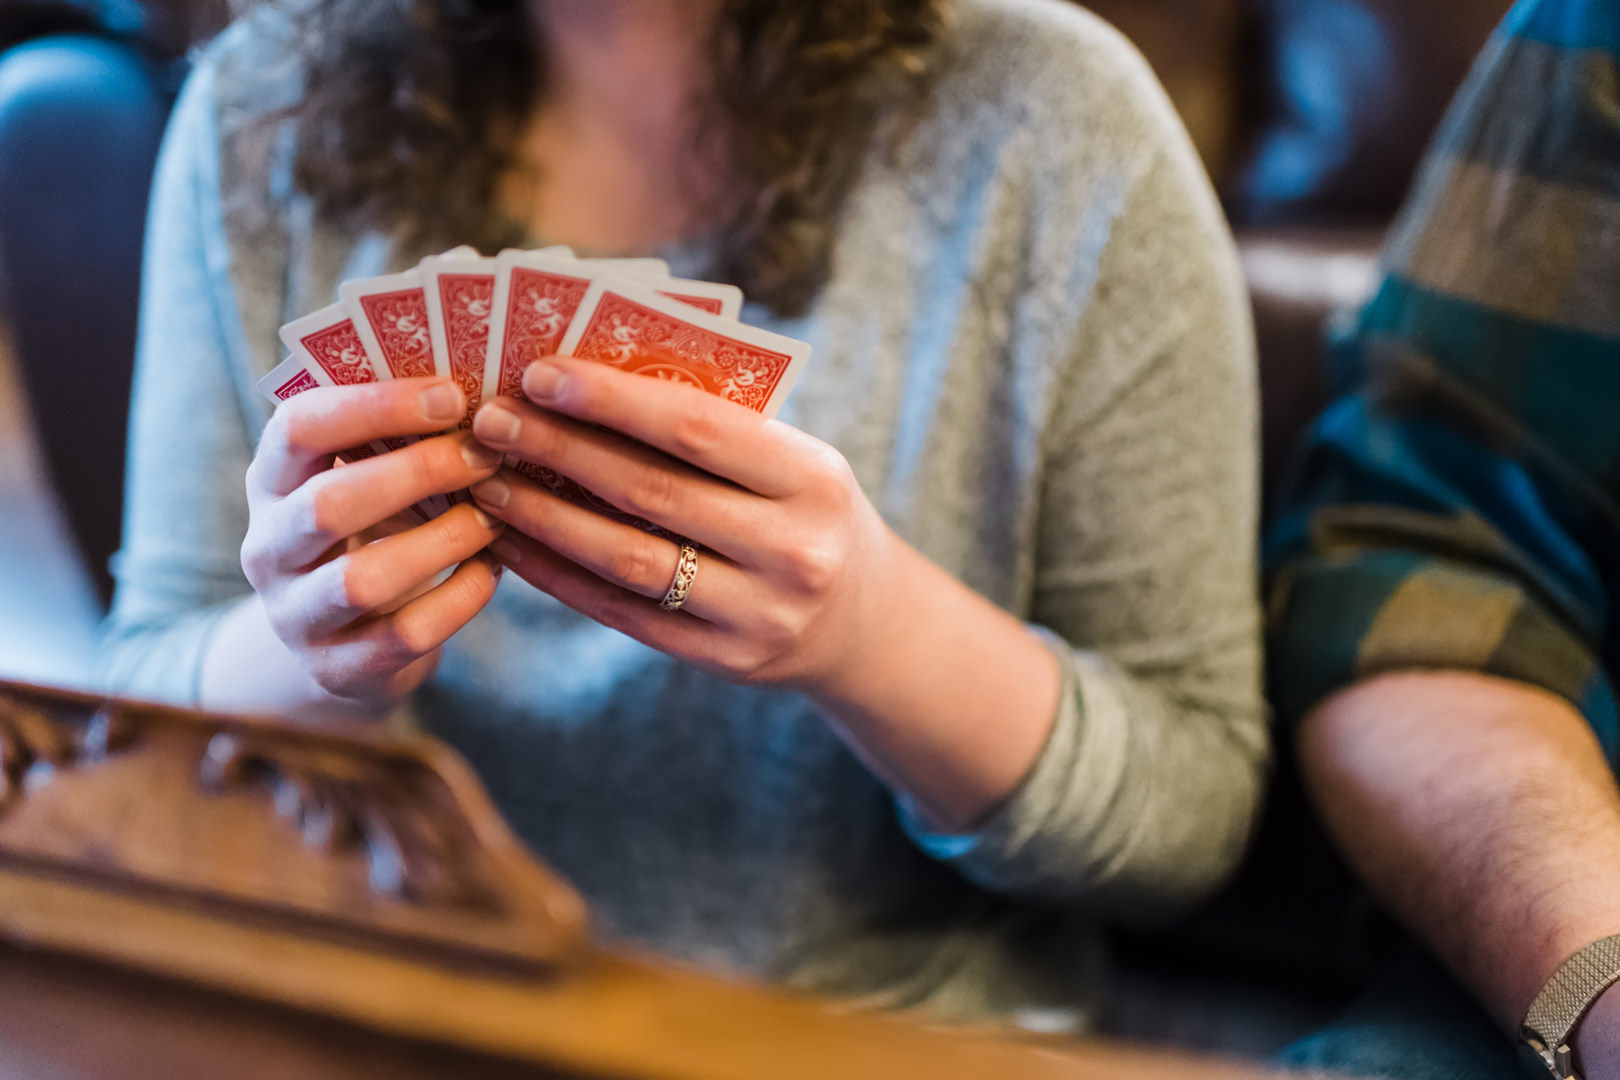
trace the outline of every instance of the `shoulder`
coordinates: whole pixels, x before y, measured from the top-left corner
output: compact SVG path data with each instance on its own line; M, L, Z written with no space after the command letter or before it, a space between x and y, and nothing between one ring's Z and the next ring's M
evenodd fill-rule
M1184 140L1186 135L1161 85L1138 50L1122 34L1094 14L1066 0L957 0L939 64L936 91L938 107L951 112L972 111L980 122L999 126L1005 131L1032 131L1059 150L1085 139L1116 156Z
M1141 200L1144 183L1170 180L1208 218L1215 200L1188 133L1144 58L1124 36L1093 14L1066 0L956 0L919 119L893 159L917 196L932 206L961 208L990 197L1004 211L1022 212L1036 232L1054 232L1054 250L1077 251L1108 220Z
M191 79L208 85L211 103L226 128L247 117L257 118L296 103L303 90L302 66L298 58L295 14L281 3L260 3L234 22L198 54Z
M198 54L170 123L169 139L177 162L189 170L196 193L197 226L223 310L228 308L241 331L230 335L249 353L251 366L267 371L279 348L275 334L296 252L305 247L309 228L293 178L292 110L303 94L303 69L290 5L303 0L270 0L257 5Z

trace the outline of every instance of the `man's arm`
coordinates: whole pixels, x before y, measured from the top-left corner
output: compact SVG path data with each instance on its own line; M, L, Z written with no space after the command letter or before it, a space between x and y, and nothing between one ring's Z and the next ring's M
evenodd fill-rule
M1587 721L1566 700L1524 684L1462 671L1385 674L1356 684L1329 698L1308 715L1299 732L1298 751L1308 787L1334 839L1374 893L1440 956L1515 1037L1531 1002L1564 959L1593 941L1620 931L1620 791ZM1574 1048L1588 1077L1620 1077L1620 992L1619 986L1601 997L1579 1032Z

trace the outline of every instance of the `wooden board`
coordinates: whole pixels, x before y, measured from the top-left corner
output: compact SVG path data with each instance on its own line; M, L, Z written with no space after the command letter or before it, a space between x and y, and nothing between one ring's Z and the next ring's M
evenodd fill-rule
M575 891L522 850L460 760L431 740L215 717L0 684L0 943L0 1071L9 1078L258 1078L570 1076L652 1080L852 1080L924 1076L937 1080L1100 1078L1230 1080L1257 1075L1252 1069L1094 1045L1031 1042L1005 1033L933 1030L905 1017L862 1014L795 994L732 982L646 958L609 954L586 943L583 907Z

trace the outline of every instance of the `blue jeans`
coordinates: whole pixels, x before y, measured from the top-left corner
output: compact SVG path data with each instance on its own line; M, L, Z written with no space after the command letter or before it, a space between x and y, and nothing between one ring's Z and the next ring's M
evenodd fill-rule
M92 33L40 37L0 52L0 297L30 401L35 429L72 530L96 584L104 594L110 584L105 561L119 543L125 429L133 358L141 252L149 181L169 107L165 74L127 45Z
M1547 1080L1548 1072L1525 1056L1498 1030L1484 1011L1433 961L1414 952L1373 979L1331 1025L1289 1047L1278 1057L1281 1065L1306 1072L1394 1080Z

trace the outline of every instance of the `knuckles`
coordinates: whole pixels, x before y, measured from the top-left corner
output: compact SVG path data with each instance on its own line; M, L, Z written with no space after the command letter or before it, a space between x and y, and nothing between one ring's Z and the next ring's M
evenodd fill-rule
M796 546L787 553L785 569L795 591L813 596L823 596L833 591L845 572L848 558L842 545L812 542Z
M344 700L362 700L369 696L392 672L379 663L377 656L368 654L365 659L357 662L352 656L345 656L328 648L313 648L306 652L305 669L316 684L327 693Z
M455 466L464 464L459 457L459 449L449 440L440 439L418 443L401 451L395 451L404 457L404 485L411 494L425 495L436 492L447 483ZM450 459L453 455L454 464Z
M285 403L276 410L266 428L266 440L273 445L277 443L291 456L316 456L327 452L325 430L330 425L328 396L318 389Z
M610 578L622 586L634 590L651 586L657 577L659 560L652 543L645 535L638 535L609 556L607 569Z
M262 529L250 528L244 539L239 552L241 567L250 585L257 591L262 591L270 581L273 564L271 549L264 539Z
M678 478L670 471L652 464L643 464L635 467L623 490L624 508L633 514L653 522L666 521L676 507L678 492Z
M403 609L389 617L385 650L393 662L393 666L403 666L414 662L433 650L439 644L426 620L409 609Z
M709 458L722 441L723 435L720 424L711 411L704 407L712 404L694 390L685 396L694 399L683 404L678 415L673 421L670 432L671 446L676 456L688 461L702 461Z
M517 455L536 463L560 469L564 467L567 452L568 438L562 426L551 418L530 409L525 414L524 422L515 449Z
M859 487L853 472L846 459L830 446L818 444L808 469L808 491L819 503L841 517L853 506Z
M325 542L334 542L347 534L353 499L350 492L352 477L343 476L340 471L324 473L306 483L302 494L304 526L308 534Z
M760 624L754 637L767 656L775 657L790 651L804 639L814 620L805 606L786 602L780 602L767 607L760 615Z
M338 556L330 571L336 575L339 585L339 604L345 610L355 612L368 612L391 600L386 577L374 558L365 557L371 553L362 551Z

